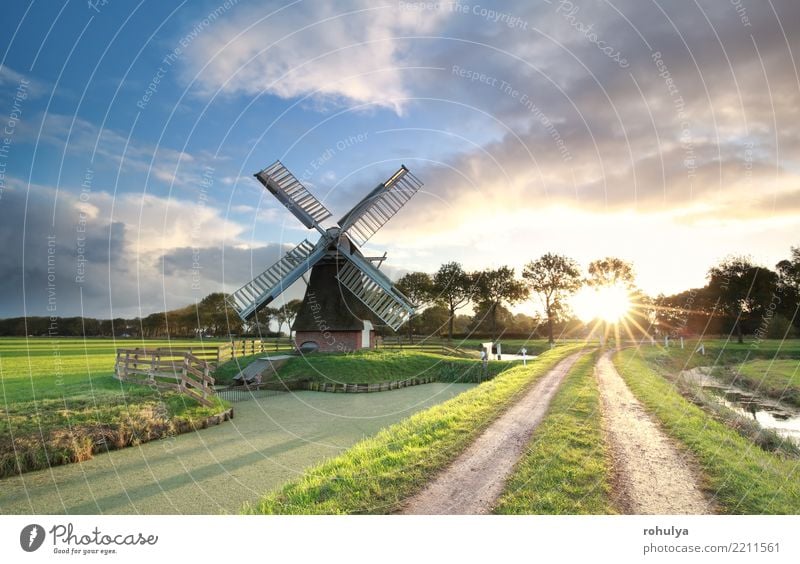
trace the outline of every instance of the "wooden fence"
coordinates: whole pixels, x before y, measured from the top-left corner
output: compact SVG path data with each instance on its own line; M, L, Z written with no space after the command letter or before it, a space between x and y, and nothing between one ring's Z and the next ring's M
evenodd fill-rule
M455 345L450 341L441 339L434 339L415 336L410 339L407 337L385 337L379 340L376 348L391 350L404 350L425 352L463 358L477 357L478 353L465 350Z
M189 351L170 348L135 349L118 349L115 364L115 377L120 380L149 386L160 389L173 390L186 395L206 406L212 406L214 393L213 387L214 379L210 374L212 366L210 362Z
M274 352L286 352L294 349L294 345L292 341L288 339L273 339L269 340L257 339L250 339L248 340L238 340L220 344L216 349L216 356L215 363L220 364L239 357L257 354L264 354Z

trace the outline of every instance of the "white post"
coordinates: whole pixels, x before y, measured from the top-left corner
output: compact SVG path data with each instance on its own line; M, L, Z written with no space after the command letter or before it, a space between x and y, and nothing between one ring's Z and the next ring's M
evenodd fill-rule
M680 344L682 351L684 348L684 339L682 335L680 338Z
M669 348L669 335L665 335L664 341L665 343L665 347Z
M526 357L527 349L523 347L520 351L522 355L523 362L523 366L526 366Z

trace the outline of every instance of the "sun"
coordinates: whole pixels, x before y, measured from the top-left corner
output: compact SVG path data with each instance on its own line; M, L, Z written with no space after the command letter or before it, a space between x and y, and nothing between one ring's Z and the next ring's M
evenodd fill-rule
M592 287L586 286L574 295L571 301L572 307L578 317L586 323L597 319L610 323L616 323L625 318L631 309L631 303L628 290L624 286L614 285L615 286Z

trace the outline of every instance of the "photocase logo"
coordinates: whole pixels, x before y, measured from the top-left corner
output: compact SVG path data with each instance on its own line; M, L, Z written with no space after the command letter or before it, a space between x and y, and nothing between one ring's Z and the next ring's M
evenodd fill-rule
M33 552L40 548L45 539L45 530L41 525L35 524L30 524L23 528L20 534L20 544L22 549L27 552Z

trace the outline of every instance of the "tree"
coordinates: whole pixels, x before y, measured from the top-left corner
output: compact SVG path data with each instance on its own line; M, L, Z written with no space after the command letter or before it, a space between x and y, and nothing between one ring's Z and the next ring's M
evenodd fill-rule
M255 311L253 318L251 322L252 330L261 337L267 336L272 332L270 326L271 321L275 320L278 324L278 316L279 310L275 308L267 306L262 306Z
M485 309L490 320L493 340L497 334L497 308L504 303L511 305L525 299L528 294L525 284L515 278L514 269L510 267L505 266L495 269L488 269L474 274L476 297L481 308Z
M549 344L554 342L553 327L554 320L562 310L564 299L578 290L582 284L581 273L578 264L573 260L565 256L551 253L547 253L535 261L529 262L523 269L522 276L531 291L537 293L542 301L547 319Z
M718 308L728 317L733 319L733 328L736 332L738 342L743 343L743 324L747 318L753 317L757 318L761 312L766 310L775 291L778 280L777 274L766 268L754 265L748 257L730 257L710 269L708 273L709 282L708 287L711 294L715 297Z
M291 339L291 327L300 310L303 301L298 299L293 299L277 309L276 319L278 324L278 328L279 334L283 324L286 324L288 328L288 334Z
M608 257L591 262L588 268L589 276L588 283L593 286L602 287L621 286L629 289L633 287L634 281L634 272L631 264L618 258L612 257Z
M215 335L228 335L241 333L242 323L240 318L237 313L228 301L229 295L219 292L208 294L197 304L197 311L193 314L200 320L201 330L210 332Z
M779 308L784 316L793 321L796 328L800 329L800 316L798 316L798 303L800 303L800 247L791 247L791 259L780 261L776 266L778 277L778 288L782 295L781 303Z
M784 288L792 289L795 293L800 293L800 247L791 247L791 258L788 260L781 260L776 266L778 272L780 285Z
M448 328L448 337L452 341L455 312L468 304L472 298L473 290L473 280L463 269L459 262L451 262L442 265L434 275L432 293L434 301L446 307L449 313Z
M397 281L396 286L416 307L423 307L431 300L432 296L433 280L429 274L422 272L412 272L403 276ZM413 332L412 317L406 324L409 338L411 341Z

